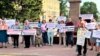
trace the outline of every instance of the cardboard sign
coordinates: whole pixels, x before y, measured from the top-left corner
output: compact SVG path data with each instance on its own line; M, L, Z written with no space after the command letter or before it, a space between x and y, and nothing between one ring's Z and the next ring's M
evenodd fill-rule
M79 45L84 46L85 40L85 34L84 36L85 32L81 27L79 30L78 28L77 37L77 45Z
M100 30L93 30L93 34L92 37L96 38L100 38Z
M56 27L56 23L47 23L47 26L45 26L49 29L52 29Z
M22 35L36 35L36 29L31 29L27 30L23 30L22 32Z
M12 27L10 26L15 25L16 20L12 19L8 20L5 20L5 21L8 26L8 27Z
M63 28L67 30L65 31L74 31L75 30L75 26L66 26Z
M85 36L87 38L91 38L91 31L86 31Z
M87 23L86 26L87 29L96 29L96 24L94 23Z
M21 30L19 29L8 29L7 32L8 35L21 35Z
M30 21L29 26L33 28L35 27L38 27L38 22L31 22Z

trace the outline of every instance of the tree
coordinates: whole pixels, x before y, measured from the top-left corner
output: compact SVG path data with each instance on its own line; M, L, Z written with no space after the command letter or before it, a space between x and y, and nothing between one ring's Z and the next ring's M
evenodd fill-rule
M93 14L95 19L97 20L98 18L97 12L98 13L96 4L93 2L85 2L81 8L81 14Z
M35 20L38 18L39 18L40 14L42 14L42 10L41 12L42 8L42 0L0 0L0 9L1 7L0 12L0 16L3 17L10 18L14 18L18 19L22 21L26 19L30 19Z
M67 0L59 0L60 2L60 13L64 13L65 16L67 16L66 12L68 12L67 8L67 4L65 4L69 1Z

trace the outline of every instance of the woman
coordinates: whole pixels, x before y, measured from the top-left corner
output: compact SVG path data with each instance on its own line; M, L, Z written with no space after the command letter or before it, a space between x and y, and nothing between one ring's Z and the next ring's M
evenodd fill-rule
M48 42L47 33L46 29L47 31L46 26L46 21L44 19L42 22L41 28L42 32L42 36L44 45L46 45Z
M62 28L65 27L65 24L63 20L61 21L60 22L59 27L60 25L59 32L59 43L61 46L62 42L62 37L63 39L63 45L65 45L65 30Z
M49 25L53 23L51 19L50 19L48 24L47 24L47 31L48 29L47 33L48 37L48 42L51 47L53 44L54 31L54 27L48 27L49 26L51 26Z
M8 27L4 20L2 20L2 23L0 27L0 37L1 47L0 48L4 48L3 47L7 48L8 37L7 36L7 31ZM3 45L4 44L6 45Z
M83 56L86 56L87 50L87 40L84 36L85 32L86 34L85 21L81 19L80 24L81 25L78 25L77 38L77 47L78 55L76 56L81 56L82 55L81 50L82 52L82 46L84 50L83 51ZM84 44L80 44L79 45L78 40L79 42L81 37L83 41L84 39L84 42L81 42Z
M93 20L92 18L91 23L94 24L95 28L93 29L88 29L92 32L90 40L91 48L90 50L93 50L93 48L96 43L96 39L92 37L93 31L94 30L96 30L97 26L96 20L94 18ZM96 49L96 46L95 47Z
M14 43L13 42L14 48L18 48L19 44L19 35L11 35L12 39L13 37L13 41ZM15 25L13 25L12 24L11 29L17 30L18 29L20 29L19 23L20 22L16 21Z
M66 31L66 45L67 47L70 43L72 48L73 44L73 32L72 31L68 31L67 33ZM69 18L69 20L66 24L66 26L74 26L73 21L72 23L71 18Z
M23 48L29 48L30 46L30 37L32 36L28 35L23 35L25 43L25 47ZM30 23L26 20L24 24L24 29L22 30L26 30L30 29L29 24Z

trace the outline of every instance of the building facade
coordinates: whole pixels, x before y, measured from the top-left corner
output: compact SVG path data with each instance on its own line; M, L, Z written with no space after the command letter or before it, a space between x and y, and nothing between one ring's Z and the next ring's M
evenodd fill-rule
M42 6L43 15L41 16L41 20L45 20L48 21L49 19L53 19L55 21L60 14L60 2L57 0L43 0L42 3L43 8Z

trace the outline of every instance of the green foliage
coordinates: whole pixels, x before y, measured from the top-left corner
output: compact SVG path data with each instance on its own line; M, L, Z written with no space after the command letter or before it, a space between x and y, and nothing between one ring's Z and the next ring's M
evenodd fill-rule
M67 4L68 0L59 0L60 2L60 13L64 13L65 17L67 15L66 12L68 12L66 2Z
M97 13L98 13L96 4L93 2L85 2L81 8L81 14L94 14L94 17L97 21L98 17Z
M12 18L16 18L22 21L26 19L30 19L35 20L38 18L39 18L40 14L42 14L42 10L41 12L42 8L42 0L0 0L0 9L1 7L0 11L0 15L1 17Z

